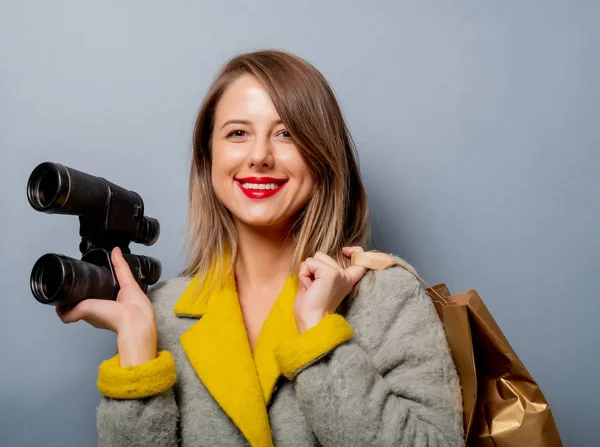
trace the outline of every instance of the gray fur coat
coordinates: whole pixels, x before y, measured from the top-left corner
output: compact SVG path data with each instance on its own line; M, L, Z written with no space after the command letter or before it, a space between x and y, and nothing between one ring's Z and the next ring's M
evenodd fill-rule
M343 316L332 314L306 333L298 334L292 319L294 283L287 284L266 321L254 351L250 351L233 284L202 296L201 286L189 278L176 278L158 283L148 294L155 310L159 337L159 357L147 364L124 368L118 366L118 355L100 365L98 383L103 398L97 410L97 427L100 446L316 446L464 446L460 385L441 323L430 299L413 275L399 266L384 270L368 272L360 283L357 296ZM409 264L393 256L413 271Z

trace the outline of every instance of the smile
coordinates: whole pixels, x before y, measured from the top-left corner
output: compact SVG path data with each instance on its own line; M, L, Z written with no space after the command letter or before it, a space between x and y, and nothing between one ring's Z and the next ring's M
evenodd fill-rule
M264 178L252 178L235 179L236 183L247 197L254 199L261 199L273 196L284 187L288 180L286 179Z

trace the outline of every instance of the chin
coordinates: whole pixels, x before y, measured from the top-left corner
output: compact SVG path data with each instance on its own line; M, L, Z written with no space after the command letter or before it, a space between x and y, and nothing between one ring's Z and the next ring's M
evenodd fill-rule
M276 227L281 225L281 223L279 222L268 220L245 220L244 223L249 226L253 227L262 228Z
M258 216L252 217L246 216L242 218L237 217L237 219L245 225L252 227L261 228L277 227L282 225L285 220L280 218L279 219L275 218L268 218L263 216L259 217Z

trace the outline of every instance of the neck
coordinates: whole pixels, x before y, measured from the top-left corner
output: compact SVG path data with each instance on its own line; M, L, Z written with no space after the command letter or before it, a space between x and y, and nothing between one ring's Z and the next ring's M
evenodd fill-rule
M273 287L274 284L281 284L287 279L291 266L294 244L293 238L287 237L288 233L286 229L266 227L258 228L249 226L239 223L237 227L238 241L238 257L235 267L236 281L243 284L247 288L254 290Z

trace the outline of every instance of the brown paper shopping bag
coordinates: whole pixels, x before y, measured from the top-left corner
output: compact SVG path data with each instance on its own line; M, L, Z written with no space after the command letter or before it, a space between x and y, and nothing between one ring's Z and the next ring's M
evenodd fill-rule
M463 400L465 435L468 446L504 447L513 446L563 446L549 406L541 390L517 356L476 291L472 290L452 296L444 283L431 287L416 273L387 254L373 250L365 252L355 252L352 256L352 264L378 270L399 266L409 271L427 286L427 292L432 299L444 326L445 332L461 382Z

